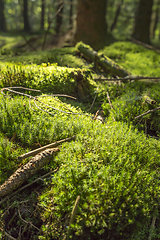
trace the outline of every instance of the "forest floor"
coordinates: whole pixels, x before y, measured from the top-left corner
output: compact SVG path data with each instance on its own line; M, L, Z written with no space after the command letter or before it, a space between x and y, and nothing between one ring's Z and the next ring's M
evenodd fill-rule
M100 50L96 56L104 55L132 74L132 80L122 81L116 76L97 65L95 61L87 61L76 45L70 48L70 32L66 35L58 37L50 34L46 39L44 34L27 36L17 35L0 35L1 54L0 59L0 154L0 238L6 239L78 239L124 240L159 239L160 234L159 227L159 196L160 192L159 179L160 140L160 53L154 49L150 48L127 41L118 41ZM63 143L58 146L59 151L53 159L11 193L4 195L10 187L4 190L4 182L21 167L28 163L32 157L22 159L22 155L46 145L75 136L72 141ZM148 80L142 79L135 80L133 76L141 76L152 77Z

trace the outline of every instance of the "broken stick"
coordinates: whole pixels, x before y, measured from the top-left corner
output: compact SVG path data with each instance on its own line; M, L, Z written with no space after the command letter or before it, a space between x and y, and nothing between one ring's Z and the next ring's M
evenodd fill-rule
M40 152L41 152L49 148L57 147L58 145L67 141L70 141L75 139L75 136L71 137L64 139L61 140L50 144L48 145L46 145L42 147L29 152L20 156L19 155L19 159L24 159L31 156L34 156Z

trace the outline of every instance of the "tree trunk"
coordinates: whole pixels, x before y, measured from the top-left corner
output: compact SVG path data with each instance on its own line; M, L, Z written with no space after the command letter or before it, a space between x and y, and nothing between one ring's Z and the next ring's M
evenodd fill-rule
M73 14L73 0L70 0L70 9L69 14L70 20L69 18L70 29L74 28L73 27L73 18L72 20Z
M58 0L57 11L56 21L56 25L55 30L57 34L61 31L60 30L62 23L63 19L62 15L63 11L64 0Z
M155 31L156 31L159 19L159 15L160 5L160 0L157 4L156 8L152 15L152 21L150 30L151 32L150 37L153 38L155 37Z
M28 15L28 0L23 0L23 14L24 28L23 30L26 32L30 32L31 28L30 27Z
M111 32L115 29L118 21L118 18L120 14L122 5L123 5L123 0L121 0L121 1L118 6L115 14L115 17L110 29Z
M101 48L106 45L107 41L106 40L110 41L111 39L111 35L110 37L108 33L108 40L107 37L107 32L106 15L107 1L105 0L78 0L78 4L77 9L78 9L77 16L77 25L76 32L74 38L74 44L75 44L80 41L82 41L87 44L91 46L96 50Z
M6 31L6 24L4 12L4 0L0 0L0 31Z
M133 39L134 37L135 39L145 43L150 44L150 32L151 16L152 12L153 0L139 0L139 4L137 14L135 21L135 26L134 31L132 35Z
M45 9L45 0L42 0L41 5L41 30L44 30L44 23Z

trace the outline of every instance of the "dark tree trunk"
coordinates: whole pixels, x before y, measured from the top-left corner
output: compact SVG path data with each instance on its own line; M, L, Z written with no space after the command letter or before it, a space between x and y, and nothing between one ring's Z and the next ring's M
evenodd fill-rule
M74 43L77 43L78 41L82 41L87 44L91 45L93 48L97 49L101 48L106 45L106 40L108 40L109 40L110 36L108 36L108 39L106 39L107 35L107 31L106 16L107 1L105 0L78 0L78 4L77 9L78 9L77 16L77 26L75 35L74 39Z
M157 27L159 16L159 8L157 8L154 13L154 17L153 22L151 25L152 26L151 29L151 38L154 38L155 36L155 32Z
M6 31L6 24L4 12L4 0L0 0L0 31Z
M121 1L118 6L115 14L115 17L110 29L111 32L115 29L118 21L118 18L120 14L122 5L123 5L123 0L121 0Z
M73 14L73 0L70 0L70 10L69 15L70 19L69 23L70 25L70 29L74 28L73 27L73 18L72 20Z
M63 12L64 0L58 0L57 11L56 21L56 25L55 30L57 34L60 32L61 24L62 26L63 17L62 16Z
M150 32L151 16L152 12L153 0L140 0L139 3L137 14L135 21L135 26L134 31L132 35L133 39L134 37L135 39L145 43L150 44Z
M28 0L23 0L23 14L24 28L23 30L26 32L30 32L31 28L30 27L28 15Z
M41 5L41 30L44 30L44 23L45 9L45 0L42 0Z

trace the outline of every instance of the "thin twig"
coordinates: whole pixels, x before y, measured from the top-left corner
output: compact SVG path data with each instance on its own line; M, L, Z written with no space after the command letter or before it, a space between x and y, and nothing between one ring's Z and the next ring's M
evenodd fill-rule
M151 240L155 226L156 218L157 210L156 210L153 217L151 225L150 232L148 239L149 240Z
M144 79L148 80L146 79L153 80L160 80L160 77L155 77L141 76L128 76L126 77L117 79L115 78L94 78L95 81L123 81L134 80L138 80Z
M1 228L0 229L9 239L13 240L17 240L17 239L13 237Z
M33 225L32 222L29 221L29 222L23 219L20 213L19 208L18 209L18 213L21 220L27 224L29 224L33 227L39 231L40 231L40 229Z
M37 49L28 41L24 35L22 35L22 36L26 42L32 49L32 50L37 51Z
M97 91L94 97L93 101L89 109L87 110L90 111L92 109L94 104L97 97Z
M134 118L137 119L141 117L150 113L160 109L160 107L157 107L157 108L149 110L146 112Z
M71 227L72 223L73 224L77 211L80 198L80 196L77 196L73 209L71 215L69 223L68 230L67 234L66 239L68 239L70 233Z
M42 111L47 112L49 114L54 116L55 114L52 113L39 107L35 101L36 101L44 105L46 109L46 107L48 107L60 112L67 114L79 115L90 116L89 114L77 113L71 112L67 112L53 107L47 104L46 104L39 100L38 99L39 96L37 96L33 97L32 95L27 94L13 90L12 89L16 88L20 88L26 90L34 91L38 91L42 92L39 90L32 89L20 87L6 87L1 89L1 93L5 96L8 96L2 91L9 91L9 92L17 94L28 97L30 99L34 99L34 103L36 107ZM52 95L48 95L40 96L41 97L48 96L52 96L52 97L56 96L67 97L72 99L76 99L75 97L64 94L54 94ZM31 107L30 101L29 103L30 107ZM32 108L31 108L32 110L34 109Z
M107 98L109 103L112 110L114 110L114 109L111 103L108 91L107 92ZM113 121L115 121L114 115L113 117Z
M64 139L61 140L50 144L46 145L42 147L29 152L18 157L20 159L24 159L31 156L34 156L40 152L46 150L48 148L53 148L65 142L70 141L75 139L75 136L74 136Z
M107 98L110 105L111 109L114 109L111 103L108 91L107 92Z
M31 95L20 92L13 90L12 89L13 87L7 87L8 88L3 88L1 89L1 93L6 96L6 94L2 91L7 91L21 95L34 99L37 97L34 97ZM31 92L31 89L24 88L26 89L24 90L30 90ZM15 88L16 88L18 87L14 87ZM35 91L34 89L33 91ZM39 89L38 91L40 91Z
M58 14L64 6L64 2L57 11L53 17L52 20L51 19L48 23L48 27L46 31L44 36L44 40L42 46L42 50L44 50L45 45L48 32L49 32L50 27L53 20Z

